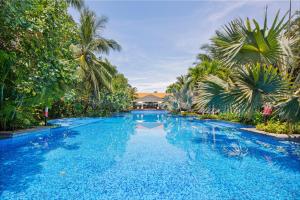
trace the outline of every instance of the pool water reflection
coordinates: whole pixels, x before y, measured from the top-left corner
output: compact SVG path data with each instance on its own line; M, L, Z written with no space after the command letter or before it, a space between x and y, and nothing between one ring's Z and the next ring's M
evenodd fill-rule
M300 195L300 144L278 140L264 136L241 131L239 125L216 121L204 121L170 115L164 112L150 112L144 111L118 115L110 118L72 119L58 120L64 127L53 129L40 133L36 133L24 137L0 141L1 156L0 161L0 199L297 199Z

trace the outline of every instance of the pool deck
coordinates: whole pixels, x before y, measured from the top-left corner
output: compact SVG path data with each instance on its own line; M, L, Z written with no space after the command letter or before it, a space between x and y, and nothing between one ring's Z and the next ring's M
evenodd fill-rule
M55 127L57 126L37 126L39 127L34 127L26 129L23 129L11 131L0 131L0 139L11 138L20 136L26 134L38 131L45 130Z
M259 130L258 130L255 128L239 128L242 130L248 131L254 133L261 134L273 137L284 140L288 140L298 142L300 142L300 134L279 134L271 133Z

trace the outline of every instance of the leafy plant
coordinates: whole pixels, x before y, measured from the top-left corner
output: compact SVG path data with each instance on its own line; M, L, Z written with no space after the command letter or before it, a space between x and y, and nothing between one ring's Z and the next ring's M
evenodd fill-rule
M112 79L116 72L116 69L107 61L97 57L95 53L101 54L105 53L109 53L110 50L120 50L120 45L116 41L108 39L103 38L99 33L105 28L105 24L107 21L106 17L97 18L94 12L87 9L83 9L80 16L79 39L78 45L74 46L73 44L71 47L78 62L80 67L78 71L78 74L82 81L85 86L83 90L87 91L88 93L92 91L94 97L98 98L99 96L100 88L103 87L110 89Z
M262 123L255 126L259 130L271 133L282 134L300 133L300 126L299 124L294 126L295 127L290 126L290 124L286 122L274 121L270 120L267 124Z
M253 18L254 29L251 25L251 21L247 18L245 22L241 19L236 19L232 21L227 25L225 25L223 30L216 32L216 36L212 38L212 43L217 56L219 60L227 66L237 66L241 64L247 64L260 63L271 64L276 66L282 54L282 49L279 40L280 35L287 24L285 20L286 15L279 19L279 12L277 12L276 16L270 28L268 28L267 23L267 15L265 15L263 27L260 27L259 23Z

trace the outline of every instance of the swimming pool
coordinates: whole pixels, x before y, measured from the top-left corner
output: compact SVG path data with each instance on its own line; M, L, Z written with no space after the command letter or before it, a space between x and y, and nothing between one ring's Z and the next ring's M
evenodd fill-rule
M300 199L300 145L295 143L277 140L273 138L241 131L239 125L225 122L198 120L192 118L175 116L162 112L135 112L130 114L122 114L108 118L65 119L53 121L62 125L62 127L40 131L16 138L0 140L0 199L132 199L279 199Z

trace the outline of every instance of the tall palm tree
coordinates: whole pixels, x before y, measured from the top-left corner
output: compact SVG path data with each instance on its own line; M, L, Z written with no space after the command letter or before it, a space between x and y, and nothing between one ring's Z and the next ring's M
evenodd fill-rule
M254 28L251 27L251 21L247 18L245 22L241 19L236 19L232 21L227 25L224 26L223 30L216 32L216 36L212 38L212 45L215 51L218 58L224 65L232 67L236 65L245 64L262 63L275 65L276 67L279 60L282 55L282 49L279 40L280 35L287 24L285 20L285 15L279 20L279 12L277 12L276 16L270 28L268 28L267 23L267 14L265 15L263 28L262 28L254 18L253 20Z
M72 46L75 56L79 63L78 73L80 77L86 85L86 89L92 90L94 96L98 97L100 88L103 87L110 89L113 75L116 73L116 69L106 60L95 55L108 54L110 50L120 50L121 48L119 44L116 41L102 37L101 34L104 28L107 21L107 17L102 17L97 20L95 13L85 8L81 11L79 31L79 42L76 46Z

